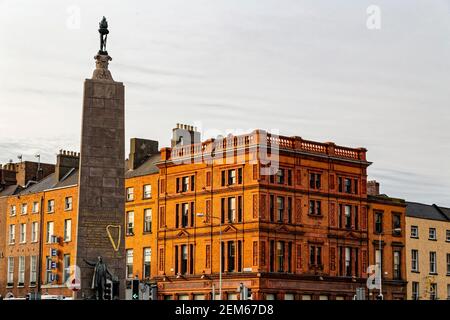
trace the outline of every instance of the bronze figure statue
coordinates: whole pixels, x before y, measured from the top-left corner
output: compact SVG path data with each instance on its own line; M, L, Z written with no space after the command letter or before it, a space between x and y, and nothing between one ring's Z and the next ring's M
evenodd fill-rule
M92 279L91 288L95 291L97 300L104 300L104 293L107 279L116 280L114 276L109 272L107 265L103 261L102 257L98 255L98 260L95 262L91 262L83 259L85 263L92 267L94 267L94 271Z
M98 30L100 34L100 49L98 53L102 55L108 55L108 53L106 50L106 48L107 36L109 32L108 27L108 23L105 17L103 15L103 17L99 24L99 30Z

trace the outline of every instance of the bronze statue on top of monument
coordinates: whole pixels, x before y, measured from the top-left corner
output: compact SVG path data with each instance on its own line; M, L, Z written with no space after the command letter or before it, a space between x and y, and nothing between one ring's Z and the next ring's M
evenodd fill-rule
M109 32L108 27L108 23L104 15L103 17L99 24L99 30L98 30L100 34L100 49L98 53L98 54L103 55L108 55L108 53L106 50L106 48L107 36Z
M113 80L110 72L108 69L108 65L112 58L108 54L106 48L107 36L109 33L108 27L108 23L104 15L101 21L100 21L98 30L100 35L100 49L95 57L96 63L96 69L94 70L92 79L101 80Z

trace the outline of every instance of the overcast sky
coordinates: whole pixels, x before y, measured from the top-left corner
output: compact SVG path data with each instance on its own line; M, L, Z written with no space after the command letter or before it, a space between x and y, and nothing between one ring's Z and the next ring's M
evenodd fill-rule
M108 52L113 59L109 66L115 80L124 82L126 89L126 136L160 140L160 146L168 146L172 128L178 122L196 125L204 130L206 137L231 132L246 132L256 128L279 131L282 135L295 135L319 141L334 141L338 145L368 148L369 177L380 181L383 193L413 201L450 205L450 0L323 1L313 0L195 0L124 1L0 0L0 164L23 154L25 160L34 160L33 154L39 151L44 162L54 162L58 149L79 150L83 80L91 77L94 66L93 58L99 48L98 23L104 14L109 22ZM379 12L367 10L370 5L378 5Z

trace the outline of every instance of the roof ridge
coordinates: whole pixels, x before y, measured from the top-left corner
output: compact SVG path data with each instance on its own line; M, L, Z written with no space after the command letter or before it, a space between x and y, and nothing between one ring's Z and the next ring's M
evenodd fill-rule
M433 206L445 219L450 221L450 219L441 209L438 205L434 204L433 205Z

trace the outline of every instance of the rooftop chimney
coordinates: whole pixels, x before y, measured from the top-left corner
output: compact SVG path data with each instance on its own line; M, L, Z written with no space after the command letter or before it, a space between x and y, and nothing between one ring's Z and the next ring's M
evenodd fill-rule
M376 180L372 180L367 182L367 194L369 195L373 195L375 196L380 194L380 185Z
M140 166L144 162L152 155L159 153L158 145L158 141L136 138L131 138L130 141L130 152L128 162L128 169L133 170Z
M60 150L59 154L57 156L57 160L56 169L55 171L57 180L59 181L72 169L78 169L79 167L79 160L80 154L76 152L63 150Z
M196 144L201 142L201 136L200 132L198 132L196 127L189 125L177 123L175 128L171 131L173 131L171 142L171 146L172 148L179 145L185 145Z

